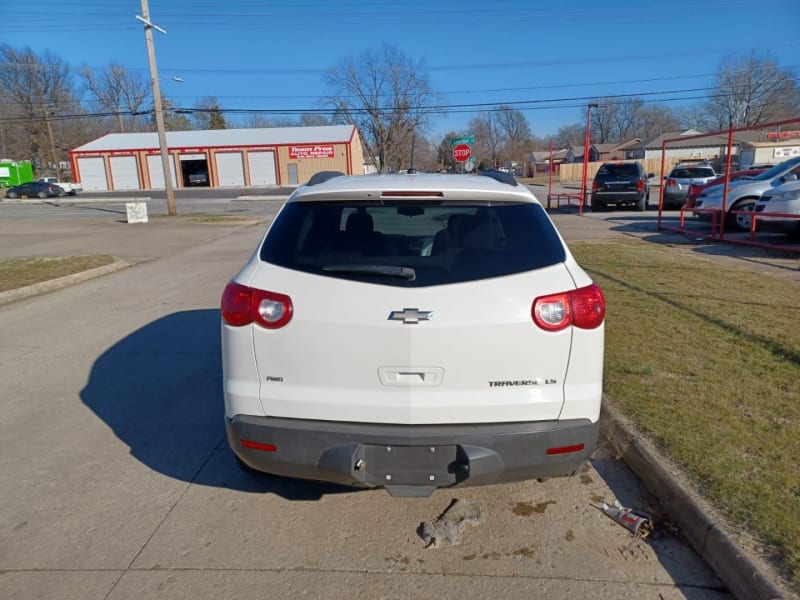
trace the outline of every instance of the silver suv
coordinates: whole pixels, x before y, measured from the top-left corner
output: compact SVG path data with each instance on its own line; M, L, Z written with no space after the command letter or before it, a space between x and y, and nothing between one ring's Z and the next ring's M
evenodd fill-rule
M689 188L693 185L703 185L718 176L712 166L708 165L676 165L672 170L669 175L665 177L663 189L663 208L681 208L684 204L688 194Z
M222 299L222 353L225 414L229 442L242 467L251 470L360 487L385 487L392 495L425 496L439 488L573 474L588 459L596 443L601 402L605 303L600 289L574 259L541 204L509 175L492 171L489 176L420 174L347 177L334 173L320 173L290 196L252 257L228 285Z
M800 175L800 156L783 162L751 178L729 182L727 199L725 204L726 212L726 226L739 231L746 231L750 229L752 220L749 214L732 214L732 211L753 211L762 194L790 181L796 181ZM717 211L722 211L724 185L717 185L704 190L698 198L695 205L695 209L713 209ZM694 212L696 217L710 221L712 212Z

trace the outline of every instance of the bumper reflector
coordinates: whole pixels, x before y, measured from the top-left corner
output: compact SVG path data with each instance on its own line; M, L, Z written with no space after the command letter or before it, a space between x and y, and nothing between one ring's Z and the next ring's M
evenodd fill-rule
M276 446L272 444L266 444L252 441L244 439L240 439L240 445L244 447L267 452L276 452L277 450Z
M582 451L584 448L584 443L560 447L548 448L546 452L547 455L555 455L573 453Z

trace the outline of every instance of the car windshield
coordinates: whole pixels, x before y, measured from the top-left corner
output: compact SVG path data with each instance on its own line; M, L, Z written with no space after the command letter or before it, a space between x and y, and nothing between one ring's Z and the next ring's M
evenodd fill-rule
M791 159L777 165L751 178L754 180L760 181L769 180L780 175L789 168L800 163L800 158L794 158L796 159Z
M549 266L565 261L566 254L562 243L541 205L529 203L464 203L401 201L394 204L354 202L304 202L288 203L276 218L260 250L260 257L263 261L288 268L324 276L351 279L379 284L412 287L453 283L509 275Z

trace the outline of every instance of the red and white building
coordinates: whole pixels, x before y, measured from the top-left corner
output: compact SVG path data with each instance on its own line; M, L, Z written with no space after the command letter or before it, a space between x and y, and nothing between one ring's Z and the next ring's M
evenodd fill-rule
M166 133L170 169L175 187L209 186L213 187L240 186L292 186L304 183L317 171L334 170L349 174L363 173L363 148L357 128L352 125L331 126L189 131L172 131ZM74 180L82 184L84 191L102 191L164 188L164 172L157 132L109 134L69 151Z

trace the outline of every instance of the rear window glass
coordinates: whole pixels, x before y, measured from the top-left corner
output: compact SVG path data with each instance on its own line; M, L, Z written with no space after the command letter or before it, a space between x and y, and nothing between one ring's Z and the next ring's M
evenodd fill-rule
M625 163L621 164L603 164L597 171L596 177L622 176L633 177L639 177L639 172L638 165L630 163Z
M287 204L276 218L260 250L261 260L280 266L315 274L396 286L417 287L460 282L514 274L553 265L565 261L564 247L544 209L539 204L517 203L482 205L474 203L431 203L402 201L393 205L352 202L300 202Z
M683 167L681 168L674 168L670 176L676 178L706 178L715 176L713 169L705 167Z

